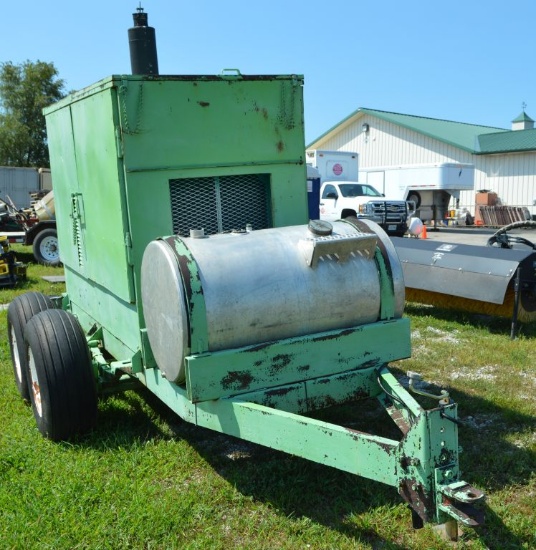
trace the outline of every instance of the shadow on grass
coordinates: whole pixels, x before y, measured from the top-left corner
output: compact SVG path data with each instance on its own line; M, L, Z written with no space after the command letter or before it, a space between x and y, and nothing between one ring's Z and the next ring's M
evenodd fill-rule
M376 508L383 508L382 514L386 521L392 521L391 511L402 503L395 489L278 451L194 425L183 421L148 390L143 389L135 392L127 392L102 401L99 407L99 423L95 432L79 440L78 444L105 451L115 448L134 448L144 441L170 438L185 441L220 475L241 493L261 502L268 503L280 514L287 517L306 518L353 538L375 544L381 541L381 548L403 550L407 547L390 542L379 534L386 529L384 523L369 519L360 522L359 517ZM404 510L406 524L411 530L411 513Z
M165 406L156 396L144 389L138 392L129 392L101 402L98 430L79 443L99 449L135 446L144 441L173 438L187 442L220 475L239 491L257 501L268 503L281 514L290 517L305 517L354 539L376 546L398 550L406 548L391 541L388 532L394 532L392 539L399 537L400 523L405 521L411 531L411 516L394 488L245 441L184 422ZM464 450L460 462L464 480L482 489L489 494L512 487L512 492L528 483L531 473L536 470L536 454L527 447L510 443L516 433L522 435L536 428L536 418L496 406L483 399L454 391L453 397L459 404L460 417L466 424L459 429L460 442ZM395 429L381 407L372 399L323 411L317 415L326 421L345 425L344 418L350 419L351 428L389 437ZM508 529L500 516L488 508L485 526L474 533L470 530L466 536L477 537L490 548L520 548L533 541L523 540ZM398 524L398 533L392 525Z
M25 264L35 264L37 263L33 254L31 247L24 247L29 249L28 250L20 251L21 250L16 251L16 260Z

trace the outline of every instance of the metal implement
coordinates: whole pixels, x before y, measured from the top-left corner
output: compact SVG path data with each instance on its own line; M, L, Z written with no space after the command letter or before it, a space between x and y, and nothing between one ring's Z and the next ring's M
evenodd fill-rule
M13 203L9 204L0 199L0 234L7 236L10 242L33 246L33 253L36 261L45 265L57 266L60 262L56 227L53 191L45 192L41 191L30 194L34 200L32 208L17 209Z
M112 76L73 94L46 110L49 147L54 180L57 221L67 289L60 312L46 309L27 321L32 397L39 430L51 439L67 439L91 426L96 416L96 395L143 384L185 421L297 455L393 486L413 510L416 522L458 520L470 526L478 523L470 507L478 501L477 490L460 489L456 405L446 397L426 411L391 374L386 364L410 356L410 326L403 314L404 290L401 265L391 242L379 226L368 220L307 223L306 175L304 153L302 76L296 75L243 75L237 71L215 76ZM365 398L378 399L400 431L396 440L317 420L306 415L324 408ZM45 374L54 358L58 358L57 372L68 381L44 392L56 381ZM51 325L57 337L50 353L43 342ZM78 397L52 403L41 402L69 393Z
M402 264L407 300L438 305L443 307L513 318L526 322L536 320L536 252L531 248L508 249L491 246L464 245L427 240L400 238L393 238L393 243Z
M16 285L19 280L26 280L27 266L21 262L17 261L15 254L10 248L8 236L4 235L0 235L0 288L12 287Z

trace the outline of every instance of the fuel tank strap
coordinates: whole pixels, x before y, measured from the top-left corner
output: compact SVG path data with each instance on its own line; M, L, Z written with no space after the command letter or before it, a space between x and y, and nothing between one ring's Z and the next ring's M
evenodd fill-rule
M395 314L395 293L391 265L388 252L382 239L377 239L376 246L376 252L374 256L380 275L381 294L380 311L380 315L379 320L385 320L394 318ZM351 224L363 233L370 233L370 227L366 224L354 216L348 217L341 221Z

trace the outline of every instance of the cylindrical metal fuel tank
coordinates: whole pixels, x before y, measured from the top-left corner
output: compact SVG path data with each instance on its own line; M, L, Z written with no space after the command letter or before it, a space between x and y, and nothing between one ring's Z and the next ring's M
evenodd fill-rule
M379 319L382 296L382 286L377 254L382 258L394 297L394 317L402 317L404 302L404 287L402 270L392 243L380 227L372 222L362 221L359 226L340 221L332 225L314 221L309 225L220 234L204 238L181 238L176 236L150 242L145 250L141 270L142 305L149 340L156 362L167 378L180 384L184 379L184 357L192 352L192 341L205 341L207 351L217 351L372 323ZM200 300L204 303L203 324L205 334L193 333L192 315L200 315Z

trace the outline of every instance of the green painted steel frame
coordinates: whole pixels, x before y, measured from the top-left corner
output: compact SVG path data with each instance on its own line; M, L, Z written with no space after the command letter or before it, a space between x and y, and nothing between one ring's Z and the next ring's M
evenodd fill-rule
M336 386L349 398L356 395L375 397L387 408L397 403L398 410L404 410L408 420L401 424L401 440L395 440L354 430L298 414L308 411L308 399L303 395L299 399L300 384L268 388L249 393L195 403L189 399L187 390L166 380L157 368L146 371L145 385L182 418L197 425L279 450L395 487L403 498L423 521L444 522L452 518L460 519L456 509L441 505L443 494L459 482L457 425L450 419L456 419L456 405L451 403L431 410L425 410L408 393L385 366L372 366L345 373L319 379L319 384Z
M378 367L391 361L409 357L411 353L409 339L409 319L400 319L387 322L379 322L352 329L331 331L304 337L298 337L258 346L250 346L230 351L225 351L189 356L185 359L188 397L193 402L198 402L300 382L314 381L322 377L336 375L366 367ZM333 349L338 350L334 361ZM325 393L325 400L329 400L329 393Z

